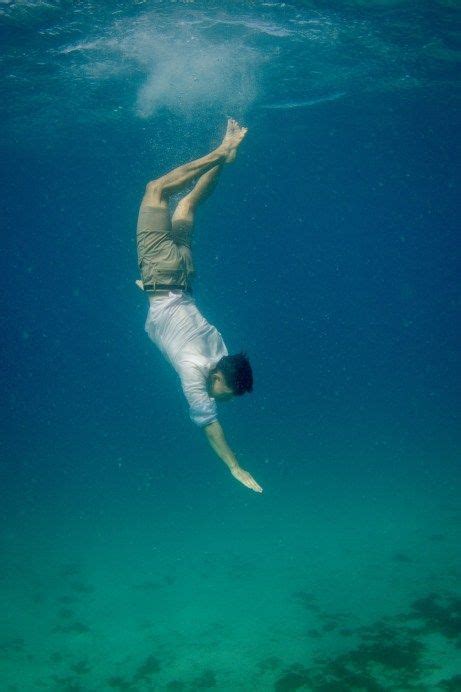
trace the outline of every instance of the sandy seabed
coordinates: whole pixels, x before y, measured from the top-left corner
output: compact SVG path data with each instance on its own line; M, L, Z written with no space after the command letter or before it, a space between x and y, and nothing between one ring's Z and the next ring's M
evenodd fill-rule
M125 515L122 522L109 512L95 523L83 517L58 523L46 514L33 527L25 520L7 531L3 541L1 592L3 605L0 626L0 688L8 692L43 690L70 692L173 690L320 690L325 692L391 690L461 690L461 567L459 559L460 510L450 498L430 497L409 488L398 497L361 495L334 501L334 512L325 497L314 504L298 499L275 515L264 509L259 522L246 523L187 512L167 517L154 509L150 516Z

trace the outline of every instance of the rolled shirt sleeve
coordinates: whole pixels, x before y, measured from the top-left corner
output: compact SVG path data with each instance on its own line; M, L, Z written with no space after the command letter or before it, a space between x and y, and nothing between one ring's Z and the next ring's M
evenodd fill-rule
M180 376L182 388L189 405L190 420L200 427L208 425L218 419L216 402L208 394L206 388L206 377L202 369L191 363L183 363L180 372Z

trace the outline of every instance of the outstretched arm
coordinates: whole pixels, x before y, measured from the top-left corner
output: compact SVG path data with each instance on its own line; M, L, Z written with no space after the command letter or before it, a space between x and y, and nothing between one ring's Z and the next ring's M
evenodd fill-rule
M257 492L261 493L262 489L249 473L240 467L234 454L227 444L222 427L218 421L214 421L204 428L208 441L215 452L228 467L234 477L247 487Z

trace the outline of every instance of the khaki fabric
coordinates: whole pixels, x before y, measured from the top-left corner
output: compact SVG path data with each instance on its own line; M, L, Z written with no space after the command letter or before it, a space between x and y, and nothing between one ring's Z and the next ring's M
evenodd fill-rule
M170 285L182 285L189 287L195 273L192 258L190 246L190 229L182 228L177 228L177 234L173 235L171 222L168 209L159 207L142 206L139 213L137 228L137 242L138 262L142 280L144 285L154 285L158 283Z

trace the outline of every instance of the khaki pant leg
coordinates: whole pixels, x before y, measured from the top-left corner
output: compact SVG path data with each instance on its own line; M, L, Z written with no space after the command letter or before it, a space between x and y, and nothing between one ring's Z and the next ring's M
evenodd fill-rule
M137 228L137 244L138 262L142 280L145 285L186 283L183 258L178 247L174 242L171 235L171 223L168 210L160 207L142 206L139 213Z

